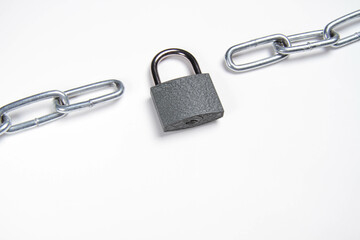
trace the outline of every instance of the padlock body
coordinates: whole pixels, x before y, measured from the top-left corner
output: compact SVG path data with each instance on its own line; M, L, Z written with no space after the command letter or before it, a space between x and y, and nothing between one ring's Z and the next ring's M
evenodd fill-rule
M224 113L222 105L209 74L196 74L171 80L157 85L151 88L151 95L161 123L165 132L168 131L183 129L197 126L205 123L210 122L222 117Z

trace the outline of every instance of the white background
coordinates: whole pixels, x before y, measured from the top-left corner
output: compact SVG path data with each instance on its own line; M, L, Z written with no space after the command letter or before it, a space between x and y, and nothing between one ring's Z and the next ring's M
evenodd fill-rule
M230 46L256 38L276 33L291 34L321 29L329 22L359 8L359 0L333 1L186 1L48 1L42 0L26 1L0 0L0 106L40 92L56 89L64 90L111 78L122 80L126 88L121 100L72 114L51 124L12 135L3 135L0 139L0 239L112 239L197 240L228 239L263 240L308 239L347 240L360 239L360 83L359 79L360 41L340 49L314 50L309 53L301 53L275 65L242 74L231 73L224 65L223 56ZM224 107L226 115L218 121L192 129L164 134L151 101L149 89L153 85L149 68L152 58L160 51L169 47L185 48L196 57L203 71L210 73ZM180 59L168 59L159 66L163 81L192 73ZM15 123L51 112L50 100L10 113ZM338 30L342 36L359 31L359 20ZM237 58L237 63L249 61L256 53ZM268 44L259 54L266 57L270 48Z

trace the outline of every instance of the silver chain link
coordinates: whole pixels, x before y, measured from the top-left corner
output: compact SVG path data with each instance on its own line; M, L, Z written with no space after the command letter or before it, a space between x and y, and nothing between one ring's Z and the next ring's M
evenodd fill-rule
M228 68L236 72L243 72L255 69L276 63L286 59L291 54L311 50L315 48L328 47L339 48L360 40L360 32L356 32L349 36L340 39L340 34L333 29L344 23L360 17L360 10L357 10L333 21L326 25L324 29L286 36L282 34L276 34L256 39L236 45L228 49L225 55L225 61ZM268 43L272 43L275 53L270 57L247 63L241 64L235 64L233 60L233 55L251 47L256 47ZM320 37L320 40L314 41L299 45L293 46L293 43L311 39L316 39Z
M57 90L49 91L34 95L11 103L0 108L0 135L7 133L13 133L30 128L42 125L55 120L65 117L70 112L87 107L91 107L97 104L119 98L124 93L124 87L121 81L112 79L91 84L62 92ZM14 125L13 125L8 113L12 111L39 101L47 99L54 99L54 102L56 111L47 115ZM113 86L117 89L114 92L78 103L70 104L69 99L73 97L81 95L90 91Z

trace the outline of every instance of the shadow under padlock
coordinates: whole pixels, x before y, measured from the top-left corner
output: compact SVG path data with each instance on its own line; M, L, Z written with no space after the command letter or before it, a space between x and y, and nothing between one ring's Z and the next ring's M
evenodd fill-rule
M222 117L224 113L222 105L216 91L209 74L203 74L196 60L193 55L186 51L181 49L167 49L157 54L152 61L151 68L152 76L156 86L151 87L151 96L159 117L162 127L165 132L170 131L189 128L201 125L215 120ZM191 64L195 73L196 74L178 78L162 83L161 83L158 71L158 65L161 60L172 55L179 55L186 58Z

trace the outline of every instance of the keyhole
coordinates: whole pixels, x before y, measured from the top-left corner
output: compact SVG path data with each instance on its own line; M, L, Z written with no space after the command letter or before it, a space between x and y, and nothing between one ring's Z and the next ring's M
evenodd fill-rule
M191 120L185 123L188 125L192 125L198 123L198 120L194 119Z

